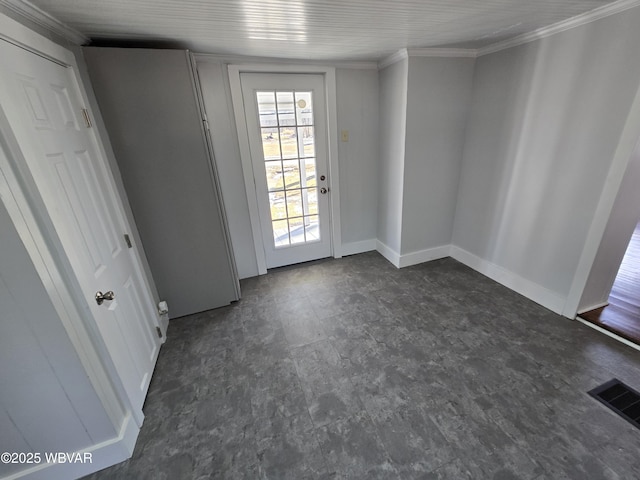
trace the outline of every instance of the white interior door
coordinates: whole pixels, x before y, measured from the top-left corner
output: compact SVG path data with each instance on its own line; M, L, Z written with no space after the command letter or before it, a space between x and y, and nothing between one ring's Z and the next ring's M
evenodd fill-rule
M329 212L328 144L327 139L326 105L323 76L306 74L273 74L241 73L241 83L262 235L267 269L331 256L331 226Z
M124 236L129 230L111 173L98 147L94 131L85 125L80 93L72 70L0 40L0 102L32 176L82 289L83 294L134 409L141 410L159 350L160 340L156 330L160 325L154 302L145 282L134 250L127 247ZM105 293L113 290L115 297L98 305L95 296L98 291Z

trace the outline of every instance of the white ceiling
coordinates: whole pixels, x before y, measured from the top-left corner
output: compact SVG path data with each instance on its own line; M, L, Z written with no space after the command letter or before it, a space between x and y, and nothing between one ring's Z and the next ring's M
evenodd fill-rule
M562 21L610 3L613 0L30 0L33 4L92 39L116 41L161 42L203 53L322 60L379 60L402 48L441 47L479 48Z

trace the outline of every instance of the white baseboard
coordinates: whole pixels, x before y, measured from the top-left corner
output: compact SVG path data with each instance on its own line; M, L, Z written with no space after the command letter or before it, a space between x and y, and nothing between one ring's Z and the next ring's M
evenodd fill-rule
M391 263L398 268L400 268L400 254L396 252L388 246L382 242L376 239L376 250L382 255Z
M46 464L42 463L32 468L15 473L1 480L15 480L19 479L32 480L67 480L71 478L80 478L126 460L131 457L140 430L130 413L129 413L122 426L118 436L79 451L80 455L91 454L91 462L83 463L54 463ZM39 452L44 456L44 452Z
M617 335L612 332L592 323L582 319L578 317L576 320L581 323L622 343L636 350L640 351L640 346L624 338Z
M549 289L524 278L495 264L481 258L459 247L451 245L451 257L501 284L558 314L562 314L563 309L566 301L565 297Z
M422 250L400 255L399 262L399 267L401 268L426 262L438 259L449 257L450 255L451 245L445 245L437 247Z
M342 256L346 256L358 254L376 250L377 243L376 239L370 239L366 240L360 241L355 242L343 243L341 247L341 252Z
M609 304L608 300L591 306L582 308L578 311L576 315L579 315L600 308L610 305Z

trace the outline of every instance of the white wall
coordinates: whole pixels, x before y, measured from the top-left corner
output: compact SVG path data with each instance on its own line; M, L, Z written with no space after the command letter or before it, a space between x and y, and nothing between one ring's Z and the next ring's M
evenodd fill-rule
M457 199L458 184L463 152L465 129L471 95L475 58L430 58L410 56L408 64L408 84L402 225L401 254L421 252L450 244ZM443 256L449 255L447 249Z
M625 173L601 242L578 308L578 312L588 311L602 306L608 302L608 298L631 237L640 218L640 143L639 141Z
M379 113L378 108L378 71L373 69L348 69L338 68L336 73L338 131L347 130L349 138L347 142L340 141L338 146L341 212L341 230L343 246L343 253L355 253L363 248L375 249L378 197L377 193L378 169L378 146L377 142ZM368 243L369 248L361 243Z
M408 59L404 59L379 70L379 149L378 190L378 210L377 233L378 247L387 258L399 255L401 248L405 146L407 111ZM391 251L385 253L386 248Z
M591 224L608 171L640 79L640 57L636 54L640 39L640 9L636 8L532 43L481 57L477 60L452 243L461 249L458 253L470 263L499 270L511 286L552 309L560 311L571 287L588 230Z
M337 68L336 74L338 111L338 128L349 130L349 142L340 142L339 149L342 245L348 254L375 248L377 213L377 135L378 99L377 70L370 69ZM196 62L206 110L212 134L213 144L235 257L240 279L258 275L258 271L234 116L232 107L227 66L224 61L204 55L196 55ZM243 62L239 58L236 63Z
M49 297L4 205L0 202L0 347L0 452L73 452L82 450L118 436L88 377L86 372ZM0 464L0 477L31 468L35 465ZM52 473L47 478L56 478Z

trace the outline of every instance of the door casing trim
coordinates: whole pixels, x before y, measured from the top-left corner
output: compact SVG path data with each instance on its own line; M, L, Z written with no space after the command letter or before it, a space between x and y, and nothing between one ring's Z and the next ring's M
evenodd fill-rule
M330 202L331 251L334 258L342 257L341 238L338 145L336 74L334 67L307 65L232 64L227 66L237 131L250 218L259 275L267 274L266 259L260 224L257 195L255 190L253 165L251 159L248 134L240 78L241 73L305 74L318 74L324 76L324 84L326 99L326 114L327 122L329 183L331 195Z
M4 191L2 198L16 229L28 252L85 370L117 433L131 415L134 420L138 432L144 418L143 412L133 408L98 332L93 317L88 314L70 265L65 262L66 254L55 233L55 229L49 219L46 207L38 192L19 147L14 140L12 130L4 111L0 107L0 144L9 162L0 164L0 190ZM0 41L5 41L67 68L72 72L73 80L84 104L91 116L95 117L82 82L77 63L72 52L35 32L18 22L0 13ZM97 153L110 171L100 133L95 130ZM119 212L127 224L129 220L123 212Z

